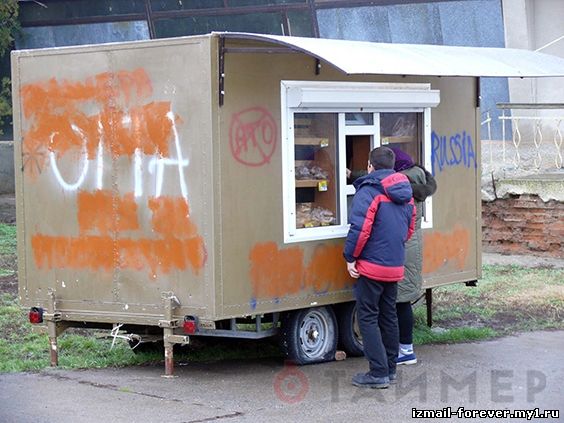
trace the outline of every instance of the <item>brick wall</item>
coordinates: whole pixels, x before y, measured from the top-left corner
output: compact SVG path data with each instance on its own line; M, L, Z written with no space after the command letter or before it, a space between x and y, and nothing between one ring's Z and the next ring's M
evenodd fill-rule
M537 195L511 195L510 197L489 202L482 201L482 208L483 250L487 252L494 252L508 254L528 254L539 255L547 257L564 258L564 203L552 200L544 203Z

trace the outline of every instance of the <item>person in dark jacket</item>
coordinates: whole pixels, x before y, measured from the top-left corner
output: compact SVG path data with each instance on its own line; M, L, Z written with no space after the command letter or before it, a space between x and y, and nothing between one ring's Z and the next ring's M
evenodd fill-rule
M393 151L386 147L380 147L371 151L367 170L368 174L357 179L354 183L356 190L349 218L350 227L345 244L344 255L349 273L354 278L358 278L355 289L358 322L363 341L364 353L369 362L369 372L357 374L351 382L356 386L378 388L387 388L396 377L396 363L398 355L398 327L396 309L397 282L404 278L404 245L414 231L416 211L412 197L412 189L406 176L393 170L395 158Z
M398 148L391 147L395 154L394 170L407 176L411 185L417 211L415 229L414 234L406 244L405 275L403 279L398 285L398 293L396 305L399 329L399 352L397 364L402 365L417 364L417 359L413 349L413 312L411 303L421 296L423 278L422 277L422 235L421 226L423 203L427 198L435 193L437 186L435 179L427 170L420 166L415 164L410 156Z

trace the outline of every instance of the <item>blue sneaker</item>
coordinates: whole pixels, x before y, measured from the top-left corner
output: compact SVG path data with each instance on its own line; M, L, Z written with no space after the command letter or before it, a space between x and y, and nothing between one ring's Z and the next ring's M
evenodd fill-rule
M398 357L397 361L397 365L412 365L417 363L417 359L414 353L413 352L409 354L400 354Z

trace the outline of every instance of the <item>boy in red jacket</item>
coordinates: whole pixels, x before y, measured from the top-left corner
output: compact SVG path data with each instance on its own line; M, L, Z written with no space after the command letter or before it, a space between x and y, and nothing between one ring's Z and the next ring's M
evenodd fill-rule
M392 150L386 147L379 147L371 151L367 169L369 173L353 182L356 190L349 218L350 227L345 244L344 255L350 275L354 278L358 278L355 289L359 327L363 339L364 353L369 362L370 372L357 374L351 382L356 386L378 388L386 388L396 379L396 365L398 353L398 325L396 312L397 282L404 278L405 243L413 233L416 213L410 183L406 176L393 170L395 156Z

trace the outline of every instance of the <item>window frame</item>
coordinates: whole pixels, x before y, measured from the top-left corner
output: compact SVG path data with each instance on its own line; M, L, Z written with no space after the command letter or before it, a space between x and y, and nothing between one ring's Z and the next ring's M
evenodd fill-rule
M430 169L431 161L431 108L439 105L440 95L438 90L432 90L429 83L378 83L311 81L294 81L282 80L280 85L281 93L281 130L283 225L284 243L290 243L342 238L347 236L349 226L348 221L347 196L351 195L351 185L347 185L346 174L346 135L364 135L371 136L371 149L380 145L380 113L391 112L414 112L423 114L422 147L425 167ZM296 228L295 144L293 123L295 113L338 113L337 145L338 159L336 165L338 173L338 192L336 208L339 212L339 220L336 225L305 228ZM374 113L373 125L345 125L345 113ZM426 201L426 212L422 222L422 227L432 227L432 198Z

